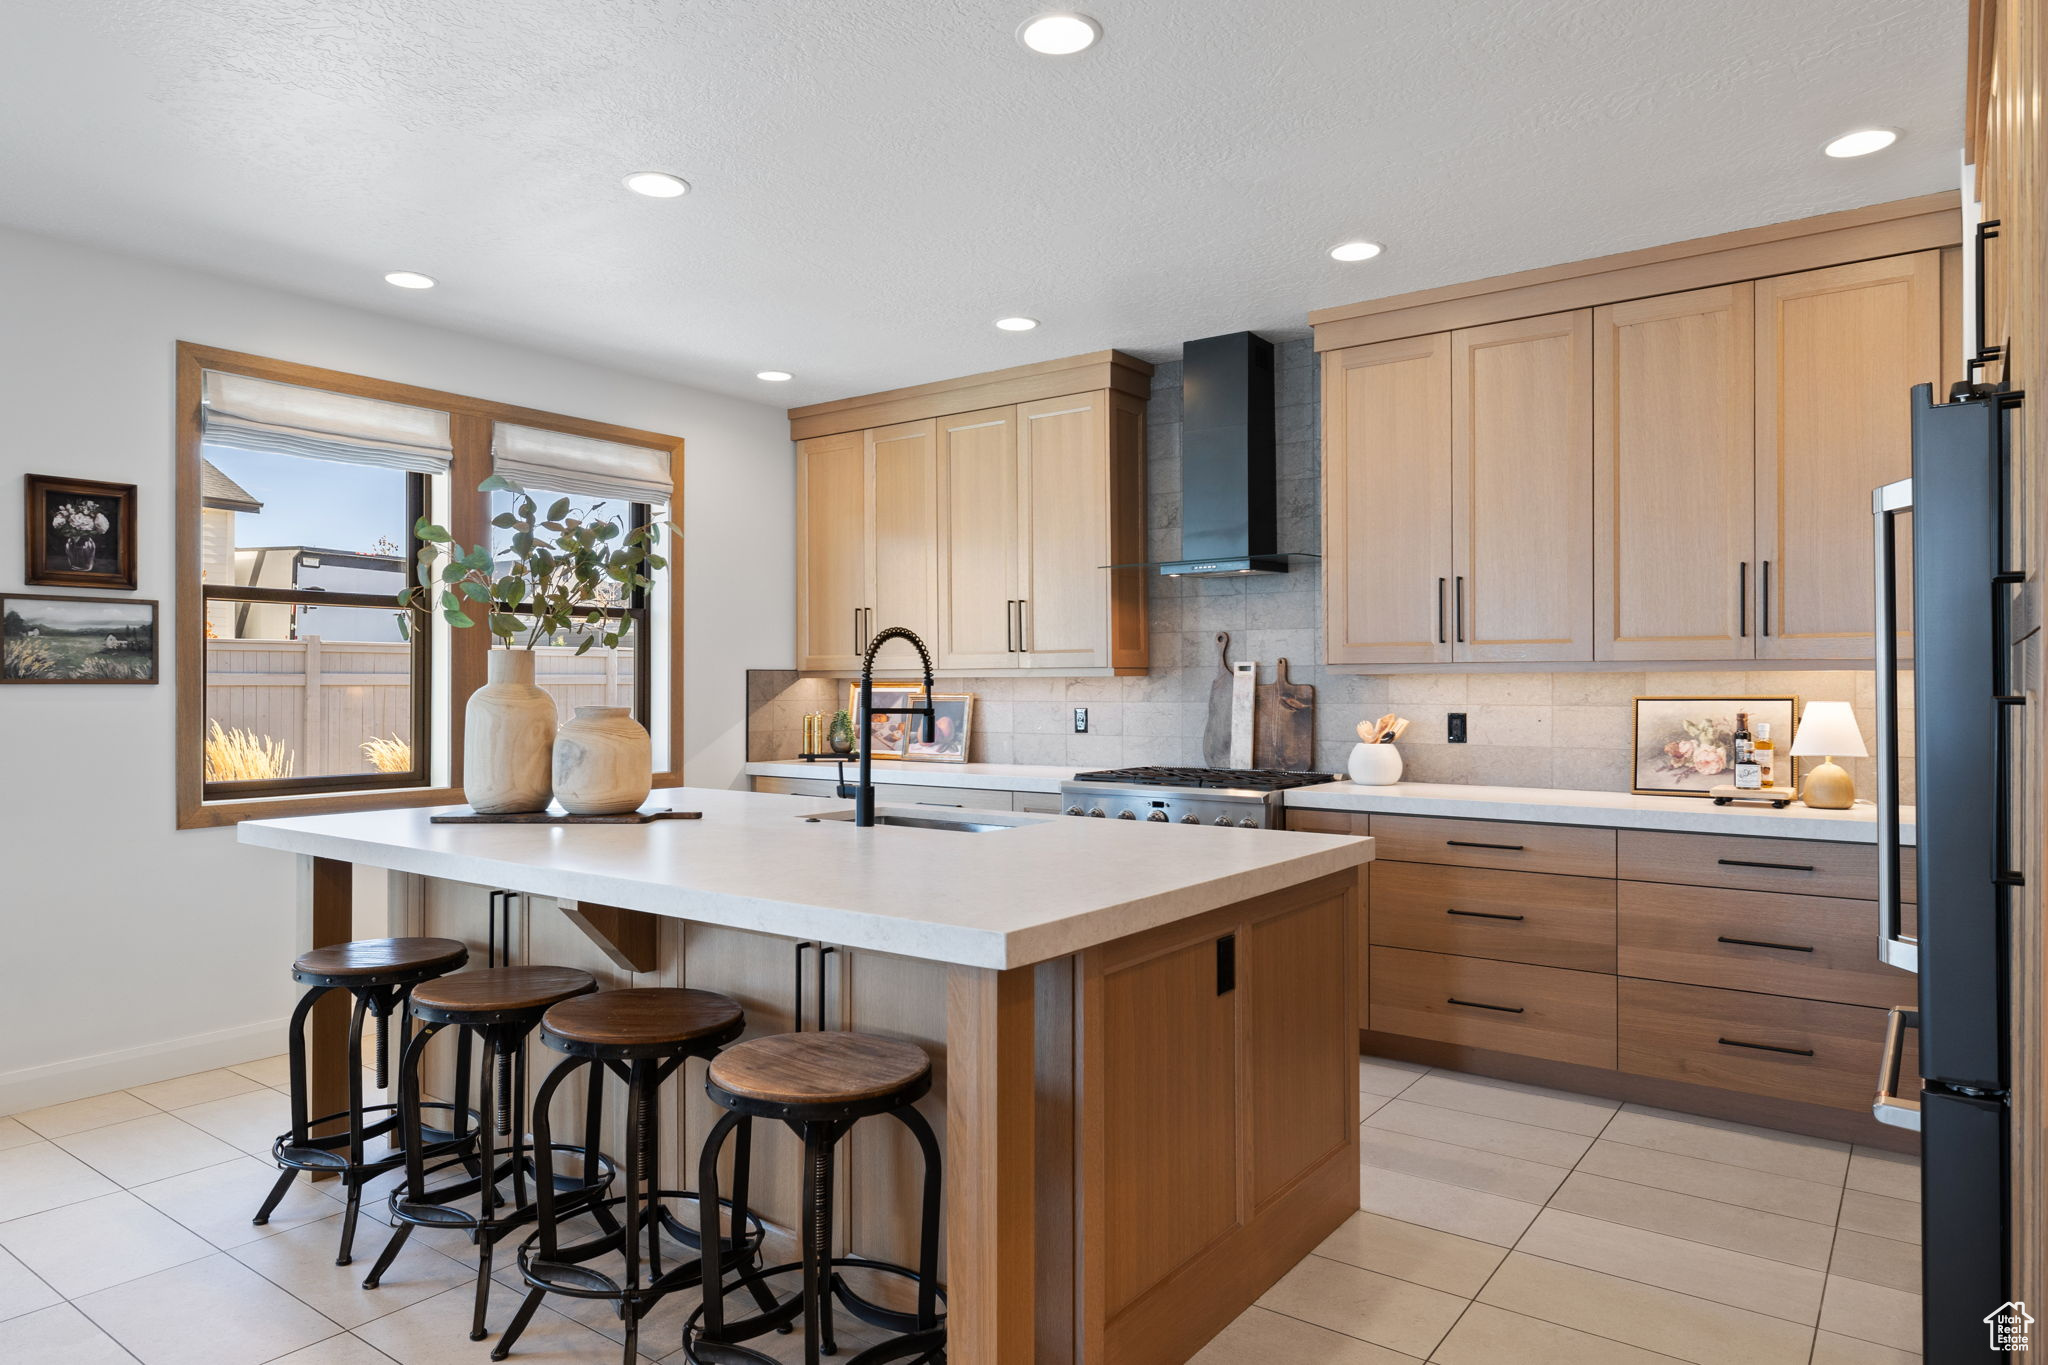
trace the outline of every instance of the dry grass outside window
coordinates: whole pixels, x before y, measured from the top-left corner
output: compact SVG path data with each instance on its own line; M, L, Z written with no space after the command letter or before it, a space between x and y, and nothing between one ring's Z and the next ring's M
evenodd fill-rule
M210 720L204 747L204 773L206 782L274 780L293 776L294 754L280 741L236 728L224 729L217 720Z
M366 759L375 771L390 773L410 773L413 768L413 752L409 743L395 736L388 739L375 737L363 742L360 747Z

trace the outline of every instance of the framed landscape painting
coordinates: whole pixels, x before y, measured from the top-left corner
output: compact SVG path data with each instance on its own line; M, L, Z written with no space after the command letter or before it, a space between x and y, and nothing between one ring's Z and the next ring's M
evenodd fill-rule
M1759 723L1769 724L1777 757L1775 786L1797 789L1797 777L1789 751L1798 703L1797 697L1738 696L1734 697L1641 697L1635 698L1632 793L1707 797L1714 787L1734 784L1734 735L1737 713L1747 713L1752 734Z
M25 581L31 585L132 590L136 587L136 486L31 474L26 476Z
M152 684L158 681L157 602L153 600L89 598L0 594L0 684Z

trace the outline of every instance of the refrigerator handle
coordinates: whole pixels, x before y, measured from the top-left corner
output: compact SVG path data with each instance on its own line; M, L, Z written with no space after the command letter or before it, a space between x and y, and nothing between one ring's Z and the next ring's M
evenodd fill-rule
M1873 493L1874 542L1875 662L1876 815L1878 863L1877 902L1879 921L1878 958L1885 963L1909 971L1918 971L1918 943L1903 934L1900 876L1899 755L1897 688L1898 648L1897 562L1895 524L1898 514L1912 509L1913 481L1907 478L1878 488Z
M1876 1097L1873 1104L1873 1117L1885 1124L1917 1132L1921 1130L1921 1107L1918 1100L1901 1096L1900 1089L1904 1030L1919 1028L1919 1013L1914 1010L1894 1008L1889 1011Z

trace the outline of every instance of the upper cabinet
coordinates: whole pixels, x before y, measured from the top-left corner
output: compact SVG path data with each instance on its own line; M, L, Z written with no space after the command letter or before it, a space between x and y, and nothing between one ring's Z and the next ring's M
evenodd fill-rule
M1461 330L1452 333L1451 502L1453 659L1465 661L1579 661L1593 658L1591 620L1591 317L1585 310Z
M1715 660L1752 658L1755 632L1754 595L1758 573L1754 547L1752 377L1754 285L1741 283L1601 307L1594 312L1593 471L1594 658L1602 660Z
M952 672L1144 670L1148 652L1144 555L1144 399L1150 368L1114 352L792 412L799 453L799 668L811 671L853 670L873 633L892 625L909 626L932 646L936 668ZM805 426L952 406L967 395L1021 400L803 439ZM1108 385L1071 394L1055 391L1066 380ZM825 498L843 499L835 516L818 505Z
M1874 657L1871 489L1911 475L1910 388L1943 379L1940 253L1925 251L1758 281L1756 289L1755 478L1761 601L1756 656L1767 659L1869 659ZM1901 651L1910 652L1910 634L1901 634ZM1911 620L1902 600L1900 622Z
M1322 354L1325 660L1336 665L1760 660L1823 661L1872 659L1871 490L1911 473L1910 389L1951 377L1960 308L1948 241L1960 232L1953 196L1935 196L1810 220L1669 247L1314 314ZM1690 277L1705 286L1668 292Z

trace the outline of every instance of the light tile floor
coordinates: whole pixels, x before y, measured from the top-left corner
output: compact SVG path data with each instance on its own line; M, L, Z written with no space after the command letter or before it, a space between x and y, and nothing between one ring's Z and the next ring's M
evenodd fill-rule
M1917 1165L1909 1157L1376 1059L1360 1063L1363 1209L1202 1351L1197 1365L1653 1365L1890 1365L1918 1361ZM0 1360L10 1365L451 1365L484 1362L489 1345L466 1339L474 1253L458 1238L416 1235L376 1292L359 1284L385 1233L367 1202L355 1267L332 1266L340 1207L330 1184L298 1184L266 1228L247 1222L276 1173L266 1158L270 1138L288 1124L279 1058L0 1118ZM542 1309L514 1356L530 1365L618 1361L617 1323L581 1304ZM500 1267L489 1319L495 1334L517 1306L516 1273ZM683 1315L666 1307L643 1331L642 1348L669 1351ZM765 1349L793 1354L791 1338L768 1337ZM841 1357L866 1342L846 1333Z

